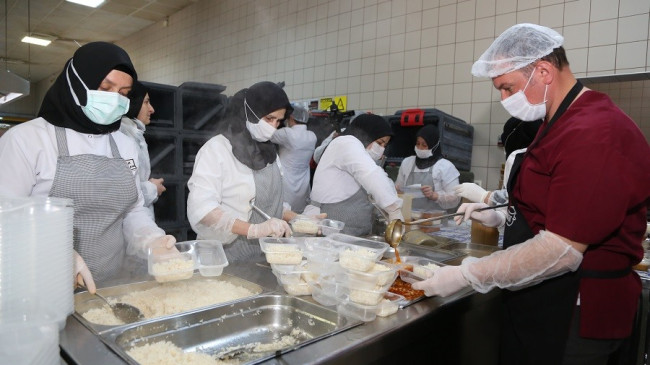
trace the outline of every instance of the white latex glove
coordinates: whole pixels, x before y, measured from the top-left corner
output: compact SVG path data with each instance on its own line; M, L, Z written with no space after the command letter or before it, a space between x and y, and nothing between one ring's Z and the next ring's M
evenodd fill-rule
M169 255L167 254L179 253L175 246L176 240L174 236L170 235L165 235L153 239L146 245L151 251L154 256Z
M87 288L88 292L94 295L96 291L96 284L95 284L90 271L82 257L73 249L74 261L74 286L82 285Z
M505 215L501 210L492 209L476 212L477 209L488 207L488 205L484 203L464 203L458 208L457 213L465 213L464 216L457 216L453 218L458 226L463 222L471 219L480 223L481 223L487 227L498 227L505 224Z
M275 218L272 218L262 223L256 224L251 224L248 230L247 234L247 238L250 239L265 237L269 236L274 237L291 236L292 232L287 222L283 220Z
M582 260L583 255L569 243L559 236L549 231L540 231L537 235L526 241L512 246L505 250L495 252L479 259L473 258L468 258L459 266L464 276L476 291L485 293L496 287L514 290L520 289L534 285L540 282L578 269Z
M483 203L489 192L478 185L474 183L463 183L454 187L454 191L456 195L469 200L473 202Z
M443 266L435 271L431 278L418 282L412 283L412 288L418 290L423 290L427 296L436 296L446 297L470 285L469 282L465 279L459 266Z

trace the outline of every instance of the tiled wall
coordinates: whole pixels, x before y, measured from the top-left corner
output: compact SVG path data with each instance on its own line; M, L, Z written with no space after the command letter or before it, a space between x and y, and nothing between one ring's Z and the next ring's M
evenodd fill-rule
M531 22L553 27L566 37L565 46L574 72L579 77L648 72L650 0L382 0L201 0L171 17L166 28L160 23L118 43L130 52L142 80L174 85L187 81L218 83L227 86L226 94L231 95L259 80L285 81L287 94L294 100L347 94L349 109L367 110L380 114L390 114L399 109L413 107L436 107L474 124L475 130L472 170L485 187L492 189L498 185L500 167L504 157L496 141L508 116L499 103L499 97L489 80L473 78L469 71L472 63L503 30L516 23ZM630 113L642 126L649 123L638 99L630 93ZM627 102L622 88L616 100Z

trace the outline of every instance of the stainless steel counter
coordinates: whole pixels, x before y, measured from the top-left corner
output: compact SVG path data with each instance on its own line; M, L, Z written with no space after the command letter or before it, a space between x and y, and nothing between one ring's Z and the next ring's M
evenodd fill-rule
M499 290L483 295L468 289L446 299L428 298L413 304L388 317L380 318L326 338L265 362L265 364L305 364L312 363L335 364L365 364L394 361L420 361L461 364L497 364ZM123 360L75 318L70 315L64 330L59 334L62 357L70 364L124 364ZM241 264L228 266L223 272L254 282L271 291L284 292L278 285L269 267L263 264Z

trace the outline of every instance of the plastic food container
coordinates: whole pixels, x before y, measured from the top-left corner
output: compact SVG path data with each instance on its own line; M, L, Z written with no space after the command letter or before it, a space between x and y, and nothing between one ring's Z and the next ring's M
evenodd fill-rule
M333 262L338 260L339 250L339 246L333 241L328 238L320 237L304 237L304 249L303 253L306 258L311 261L328 262Z
M307 281L311 279L310 272L305 266L307 261L303 260L300 265L284 265L272 264L272 271L282 285L298 284L302 281Z
M338 300L334 292L327 290L327 283L324 287L322 283L312 282L307 282L310 287L313 299L317 302L325 306L332 306L338 303Z
M394 281L398 274L395 266L379 262L375 262L369 271L361 271L346 269L340 270L336 275L338 281L344 283L348 283L350 287L357 287L367 289L373 289L380 287L390 286Z
M422 188L421 184L413 184L401 188L402 192L409 195L413 196L413 198L424 198L424 194L422 192L421 188Z
M269 264L291 264L296 265L301 263L303 256L303 245L295 238L278 238L266 237L259 239L259 243L263 252L265 253L266 259Z
M390 286L382 287L377 287L373 289L366 289L358 287L353 284L349 284L338 282L336 289L336 295L338 298L342 298L346 297L348 300L358 304L367 305L375 305L379 303L384 296Z
M290 295L299 296L310 295L312 294L311 289L311 288L308 283L302 280L300 282L291 284L283 284L283 287L286 292Z
M337 312L341 315L366 322L372 321L376 318L377 314L378 305L365 305L354 302L346 298L347 299L340 300L337 306Z
M331 235L328 238L332 240L339 249L339 261L342 267L354 270L363 271L367 271L381 258L383 254L390 246L386 243L365 239L339 233Z
M384 297L377 306L376 312L377 316L385 317L396 313L399 308L401 303L404 303L406 300L404 296L390 292L387 292Z
M414 256L405 256L402 260L403 262L399 274L401 279L407 282L412 283L416 281L420 281L432 277L437 269L445 265L439 262L426 258Z
M195 243L197 262L199 271L202 276L218 276L222 274L224 267L228 266L228 262L222 245L219 241L205 240L200 240Z
M289 222L295 235L299 236L302 235L316 235L320 233L325 236L340 232L344 227L345 223L343 222L330 219L321 219L299 216Z
M148 255L148 273L155 277L156 281L161 282L167 282L188 279L192 277L196 264L196 250L193 241L176 242L175 246L178 252L158 255L155 255L155 250L149 248Z
M423 232L428 233L439 231L441 226L446 223L447 218L443 220L435 220L421 223L421 224L405 226L407 231L414 230L419 230ZM445 215L447 213L442 210L434 210L413 209L411 212L411 219L416 220L436 217Z

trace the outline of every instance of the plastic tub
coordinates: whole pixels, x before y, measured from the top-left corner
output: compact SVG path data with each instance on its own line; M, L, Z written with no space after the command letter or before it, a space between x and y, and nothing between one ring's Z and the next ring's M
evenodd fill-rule
M295 238L279 238L266 237L258 239L262 251L265 253L266 259L269 264L291 264L296 265L301 263L303 256L303 244Z
M337 306L337 312L341 315L366 322L372 321L376 318L378 306L376 305L363 305L352 301L348 299L342 299Z
M308 262L303 260L300 265L282 265L272 264L272 271L282 285L298 284L302 281L305 282L312 277L309 276L310 272L304 265Z
M389 292L387 292L384 297L377 306L376 312L377 316L385 317L396 313L402 303L403 303L407 300L401 295Z
M390 286L381 287L377 287L373 289L367 289L361 288L352 284L348 284L340 282L337 282L336 291L337 298L347 297L349 300L358 304L367 305L375 305L379 303L388 290Z
M202 276L220 276L223 272L223 268L229 265L222 245L219 241L205 240L200 240L196 242L195 250L196 249L197 262L199 271Z
M390 286L394 281L398 274L395 266L384 263L378 262L373 265L369 271L360 271L348 269L341 269L336 275L338 281L345 283L349 283L349 287L358 287L368 289L374 289L378 287Z
M154 255L155 250L149 249L148 256L148 273L155 277L156 281L161 282L167 282L188 279L192 277L196 264L196 252L193 241L176 242L175 246L178 252L158 255Z
M312 298L317 302L325 306L332 306L338 303L338 300L334 292L328 291L330 290L325 289L321 283L313 282L309 282L308 284L310 287L312 294Z
M406 256L402 259L402 263L400 269L400 278L405 281L411 283L432 277L435 271L439 268L446 265L439 262L426 258L415 256Z
M338 260L339 250L339 246L333 241L328 238L314 237L304 238L304 256L309 260L323 262L333 262Z
M283 287L286 292L290 295L296 296L300 296L311 295L312 293L311 288L308 283L303 280L299 281L301 282L290 284L283 284Z
M332 241L337 248L339 253L346 248L356 249L363 248L367 249L375 253L380 257L390 247L387 243L353 236L339 233L328 236L327 238Z
M325 236L341 232L340 231L344 228L345 224L344 222L328 219L321 219L299 216L289 222L291 225L293 232L297 235L314 235L321 234Z

